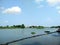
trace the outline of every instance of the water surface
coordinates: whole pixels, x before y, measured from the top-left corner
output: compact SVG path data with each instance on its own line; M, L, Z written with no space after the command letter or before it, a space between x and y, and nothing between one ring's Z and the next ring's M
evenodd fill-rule
M44 30L45 32L47 30L53 32L57 30L58 29L53 28L49 28L39 29L28 28L24 28L26 29L0 29L0 44L3 43L9 42L15 40L27 37L34 36L30 33L32 32L36 32L37 33L33 35L44 34L45 34ZM54 33L52 34L46 35L33 38L28 39L21 41L10 44L8 45L60 45L59 41L60 43L60 34L56 33Z

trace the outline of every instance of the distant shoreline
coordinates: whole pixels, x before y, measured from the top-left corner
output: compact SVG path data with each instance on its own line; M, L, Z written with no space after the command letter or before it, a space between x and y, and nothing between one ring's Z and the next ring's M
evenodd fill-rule
M19 29L29 28L33 28L40 29L47 28L44 26L39 26L41 25L37 26L34 26L34 25L26 27L24 24L20 24L22 25L18 25L8 26L10 25L4 26L0 26L0 29L14 29L21 28ZM50 26L52 27L48 27L51 28L60 28L60 26Z
M32 25L34 26L29 26L27 27L23 24L19 25L17 25L9 26L10 25L4 26L0 26L0 29L11 29L16 28L14 29L19 28L23 29L26 28L35 28L40 29L45 27L43 26L36 26Z

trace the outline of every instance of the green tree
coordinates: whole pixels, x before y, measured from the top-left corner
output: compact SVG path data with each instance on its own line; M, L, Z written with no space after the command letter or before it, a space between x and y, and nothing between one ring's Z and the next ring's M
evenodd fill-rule
M22 23L21 28L25 28L25 25L23 24Z
M6 28L9 28L9 25L7 25Z
M44 26L39 26L36 28L44 28Z

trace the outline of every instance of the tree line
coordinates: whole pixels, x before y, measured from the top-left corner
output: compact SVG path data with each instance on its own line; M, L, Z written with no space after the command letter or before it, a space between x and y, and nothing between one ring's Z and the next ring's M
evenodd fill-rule
M23 24L19 25L15 25L11 26L7 25L8 26L0 26L0 28L25 28L27 27ZM28 28L44 28L44 26L28 26Z
M60 26L51 26L51 28L60 28Z
M9 26L10 25L4 26L0 26L0 28L25 28L25 25L23 24L19 25L17 25Z

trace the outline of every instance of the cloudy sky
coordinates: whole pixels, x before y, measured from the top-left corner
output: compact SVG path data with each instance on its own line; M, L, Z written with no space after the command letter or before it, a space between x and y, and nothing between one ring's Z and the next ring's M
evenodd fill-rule
M0 26L3 25L3 26L6 25L14 25L25 24L27 26L32 25L36 25L49 26L53 26L60 25L60 0L0 0Z

